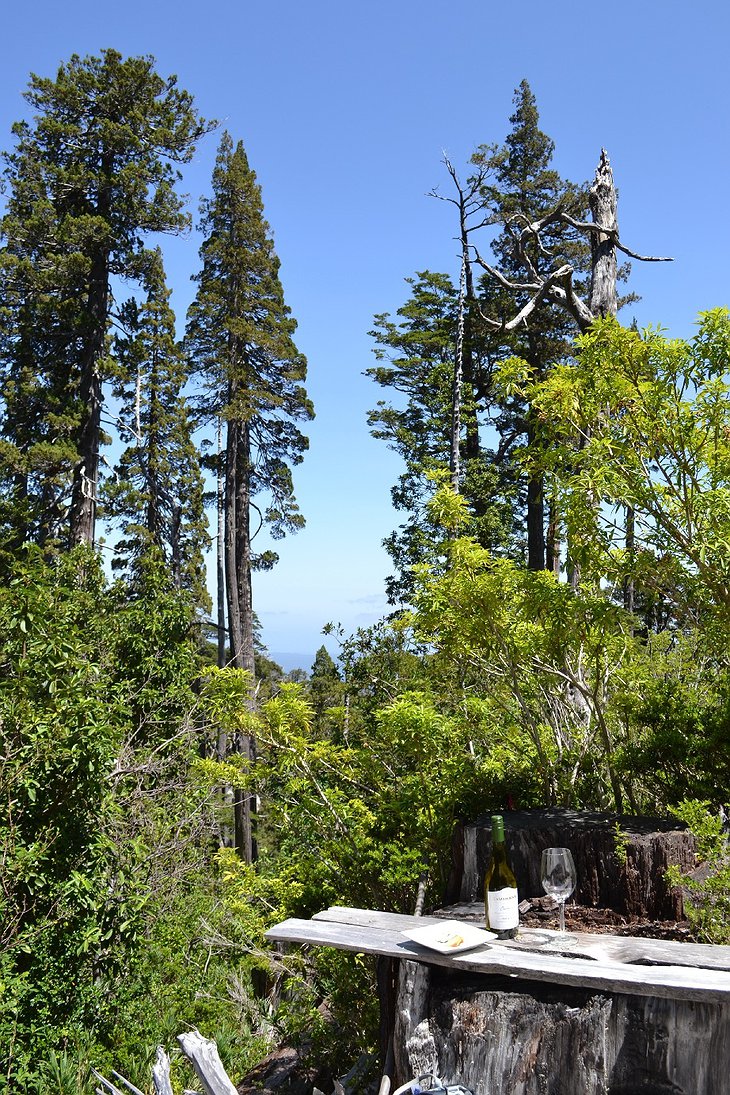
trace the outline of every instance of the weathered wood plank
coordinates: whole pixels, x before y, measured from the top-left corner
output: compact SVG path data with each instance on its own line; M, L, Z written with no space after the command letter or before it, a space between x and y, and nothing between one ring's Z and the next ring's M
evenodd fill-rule
M476 972L502 975L577 987L598 989L607 992L722 1003L730 1003L730 977L726 972L683 966L650 966L592 961L578 956L574 958L529 952L519 952L515 949L491 947L454 956L450 960L454 967Z
M152 1076L155 1095L173 1095L173 1090L170 1077L170 1058L163 1046L158 1046L156 1052L156 1059L152 1069Z
M441 918L434 916L423 916L417 917L407 914L400 914L377 910L369 910L343 906L333 906L314 915L312 919L318 921L331 921L377 929L405 931L417 926L423 927L433 923L438 923Z
M653 941L621 939L596 935L577 935L572 946L564 946L559 933L525 929L517 941L500 941L459 955L443 955L425 948L406 938L403 933L425 919L378 912L334 907L320 914L312 921L291 919L270 930L266 935L273 940L331 947L361 953L408 959L421 963L468 971L620 993L699 1001L730 1002L730 948L702 948L703 966L683 960L682 943L662 943L660 948L645 947ZM692 959L700 960L696 951Z
M293 918L287 920L267 931L266 937L274 941L327 946L359 953L382 955L390 957L413 957L400 932L396 930L372 929L329 921L312 921Z
M568 957L574 957L576 951L589 958L641 965L678 965L730 971L730 946L725 946L613 935L609 933L575 933L570 936L575 942L564 949ZM422 917L417 920L412 916L372 910L365 910L341 906L335 906L314 915L313 920L332 922L381 930L393 929L407 933L412 927L438 923L442 916ZM542 944L549 939L554 950L561 942L560 933L554 930L538 928L521 928L519 939L495 941L495 945L543 952ZM440 911L450 919L462 919L466 922L483 924L483 906L479 903L471 903Z

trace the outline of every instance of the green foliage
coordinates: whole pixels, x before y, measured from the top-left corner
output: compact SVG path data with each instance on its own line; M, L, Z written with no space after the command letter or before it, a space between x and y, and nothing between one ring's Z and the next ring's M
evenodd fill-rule
M712 811L710 801L685 800L670 811L688 826L696 839L698 857L702 865L700 872L687 875L675 867L668 868L667 877L670 885L680 886L684 892L687 915L698 937L706 942L722 944L730 943L730 850L722 816Z
M309 913L326 903L371 904L403 911L413 906L420 876L427 872L436 893L443 887L448 870L451 834L455 818L460 817L474 786L480 783L480 763L470 749L467 722L439 714L431 697L423 693L405 693L380 709L370 725L360 727L347 742L323 739L312 731L312 711L299 685L284 685L279 695L262 706L259 775L261 796L267 803L267 847L287 880L296 881L296 899L290 895L290 907Z
M126 983L117 987L113 1022L103 1054L96 1049L96 1066L114 1067L144 1089L148 1083L157 1044L173 1050L180 1031L193 1025L215 1040L231 1076L243 1075L267 1053L272 1030L265 1000L257 1001L251 988L251 971L266 964L263 955L253 960L248 952L248 939L237 921L237 911L227 903L226 887L209 864L200 865L187 873L184 889L177 888L172 901L155 902L150 912L145 940L130 968ZM172 1075L178 1091L191 1086L193 1079L189 1067L176 1054L172 1052Z
M148 945L151 927L169 916L206 840L205 788L195 784L191 766L195 742L189 718L196 661L189 604L167 587L159 571L148 572L138 590L106 585L96 560L84 550L62 557L51 567L32 548L14 567L0 593L0 783L4 803L0 819L0 933L3 950L0 1006L1 1088L20 1092L46 1082L32 1070L42 1061L66 1079L87 1060L76 1050L86 1042L110 1043L121 1003L139 989L140 955Z
M525 391L540 418L543 449L537 460L559 496L573 559L588 582L610 582L617 591L629 575L634 581L650 616L691 628L701 613L726 617L730 600L730 557L727 550L730 513L730 404L727 397L725 350L730 336L730 314L722 309L700 316L698 335L689 342L666 340L658 331L627 331L612 319L599 321L577 341L579 361L555 368L547 380L526 385ZM633 510L634 540L628 547L617 513L623 507Z
M670 810L671 814L686 823L696 840L697 855L702 862L721 860L727 852L727 840L724 829L724 822L721 814L712 814L710 801L685 800Z
M210 610L210 598L205 587L204 551L208 541L199 453L193 443L191 417L182 390L186 380L183 356L175 338L175 318L170 305L160 250L154 253L147 276L147 300L140 306L132 299L122 308L122 321L128 334L115 340L116 361L114 393L121 403L118 419L121 439L127 444L103 493L105 516L111 527L118 525L124 536L115 542L112 566L117 571L128 569L133 576L140 564L139 559L152 551L161 553L177 587L190 592L202 608Z
M0 394L3 404L0 474L4 486L0 524L15 547L30 539L51 549L66 541L93 543L100 450L105 440L101 424L103 384L112 371L106 332L115 307L110 288L111 279L142 280L152 258L144 243L149 232L176 232L189 222L176 188L179 164L190 161L197 141L210 127L196 114L190 95L176 86L176 78L162 79L150 57L125 58L110 48L97 57L73 57L59 68L55 79L32 76L26 98L33 111L33 121L14 125L15 147L5 158L8 201L0 226Z
M308 696L313 709L314 725L318 728L320 733L329 735L338 723L337 717L341 712L344 695L344 685L339 671L333 659L323 644L316 653L308 684Z
M627 850L630 843L630 835L622 829L618 820L614 825L613 831L614 841L614 850L616 858L621 865L625 868L628 861L628 854Z
M458 295L447 275L424 271L406 282L411 288L411 298L397 310L397 322L386 313L375 317L376 326L372 332L378 365L366 371L379 385L395 393L395 402L380 401L367 417L374 436L385 441L403 457L405 469L391 493L395 509L407 515L404 524L387 538L385 544L397 570L386 582L391 603L409 601L413 589L412 567L423 560L440 534L427 508L432 489L428 477L448 469L452 405L452 390L458 303ZM509 541L512 525L512 492L487 453L464 452L464 492L469 501L473 533L484 543L501 550ZM492 371L487 357L494 346L473 345L473 391L464 388L465 413L485 428L489 417L488 379Z
M514 727L536 761L544 802L615 802L620 808L621 786L613 765L613 727L609 714L612 696L623 689L623 673L634 647L630 619L601 595L585 592L579 597L550 573L526 571L508 560L496 558L466 536L446 542L448 566L435 576L427 566L420 571L412 623L421 640L435 649L435 660L447 673L457 670L459 687L466 697L487 698L502 728Z
M621 719L630 729L619 751L619 763L643 789L643 806L651 812L677 805L686 795L686 788L691 785L697 794L717 802L730 778L730 752L727 745L730 716L730 678L728 674L726 638L713 624L707 631L650 633L639 646L626 677L626 691L620 705Z

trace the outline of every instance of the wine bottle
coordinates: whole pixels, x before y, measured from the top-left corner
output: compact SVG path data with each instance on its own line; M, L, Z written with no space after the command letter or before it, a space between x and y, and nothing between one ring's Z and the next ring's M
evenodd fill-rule
M519 919L517 884L514 874L508 862L505 842L503 817L495 814L492 818L492 854L485 878L486 927L500 938L512 938L517 935Z

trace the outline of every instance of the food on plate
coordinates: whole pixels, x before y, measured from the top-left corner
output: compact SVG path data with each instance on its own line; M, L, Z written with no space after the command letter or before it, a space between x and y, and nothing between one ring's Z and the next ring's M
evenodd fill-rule
M464 941L464 937L458 934L454 934L446 939L446 945L451 948L459 947Z

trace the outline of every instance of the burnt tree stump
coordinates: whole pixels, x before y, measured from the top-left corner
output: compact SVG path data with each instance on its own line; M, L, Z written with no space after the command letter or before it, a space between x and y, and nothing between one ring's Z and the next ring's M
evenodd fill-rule
M404 982L401 999L408 998L397 1034L397 1081L431 1072L440 1076L444 1083L462 1083L479 1095L647 1095L726 1095L730 1058L730 1005L607 993L501 978L471 976L433 968L420 967L420 981L415 998Z
M676 865L688 873L695 866L695 841L691 833L679 821L555 808L504 812L505 836L510 862L516 875L520 899L540 896L544 893L539 876L542 849L553 846L570 847L575 861L578 881L573 899L583 906L611 909L626 916L656 920L677 920L683 917L682 894L668 886L664 877L667 866ZM453 865L444 904L454 904L482 899L483 880L491 852L491 823L488 815L471 824L457 826L454 834Z

